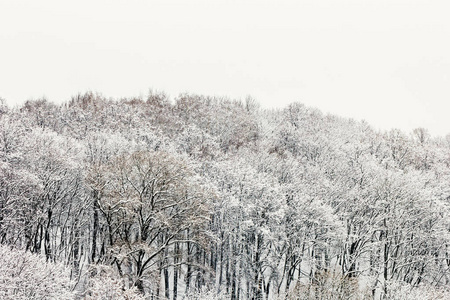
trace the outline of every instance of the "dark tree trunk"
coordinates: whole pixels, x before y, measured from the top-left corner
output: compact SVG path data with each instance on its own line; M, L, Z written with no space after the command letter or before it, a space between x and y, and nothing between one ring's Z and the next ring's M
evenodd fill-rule
M91 257L91 262L94 263L97 255L96 249L97 251L97 234L99 230L99 213L98 192L94 191L93 212L93 226L92 239L92 243L91 250L92 248Z
M46 257L47 260L52 259L52 254L50 242L50 228L52 216L53 213L51 209L48 209L47 214L47 222L45 230L44 239L44 249Z
M186 296L189 292L190 287L191 283L192 273L191 259L192 249L193 248L190 242L187 242L186 245L186 256L187 270L185 280L185 294ZM187 230L186 233L186 239L189 240L189 230Z
M179 244L177 243L175 243L174 248L174 264L173 283L173 300L176 300L177 298L178 279L178 267L177 265L179 261L180 250L179 249Z
M169 299L170 295L169 277L169 274L168 269L166 266L163 270L164 279L165 295L166 299ZM164 259L167 263L168 257L168 249L166 248L164 252Z

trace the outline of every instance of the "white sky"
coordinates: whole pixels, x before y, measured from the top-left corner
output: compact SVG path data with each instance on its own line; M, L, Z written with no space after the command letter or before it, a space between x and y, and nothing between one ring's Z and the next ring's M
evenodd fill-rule
M434 136L450 133L450 50L450 0L254 0L159 0L80 0L76 1L50 0L0 0L0 97L5 98L10 105L45 96L51 101L58 102L69 100L72 95L90 90L111 97L145 96L150 88L167 92L172 98L183 92L225 96L244 99L249 94L266 107L283 107L295 101L343 116L366 120L377 128L386 129L396 127L408 132L417 127L427 127Z

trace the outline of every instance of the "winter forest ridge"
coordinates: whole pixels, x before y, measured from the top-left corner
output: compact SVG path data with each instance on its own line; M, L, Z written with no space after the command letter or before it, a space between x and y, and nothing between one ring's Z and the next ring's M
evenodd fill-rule
M432 137L421 127L408 134L397 130L377 132L369 124L322 113L297 102L278 110L262 109L255 100L238 101L183 93L171 102L164 93L151 92L147 98L109 99L90 92L75 96L68 102L58 105L45 100L29 100L20 107L10 108L0 99L0 299L340 299L450 299L450 138Z

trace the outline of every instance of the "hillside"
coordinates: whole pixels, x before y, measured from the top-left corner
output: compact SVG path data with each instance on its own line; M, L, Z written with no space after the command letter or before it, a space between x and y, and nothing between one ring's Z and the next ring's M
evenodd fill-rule
M5 258L26 251L32 264L23 264L22 268L0 270L0 278L10 278L0 288L0 296L12 300L20 294L26 299L36 291L40 274L27 278L41 263L45 271L53 265L62 283L60 294L69 299L230 299L449 299L450 261L450 139L431 137L423 127L407 133L396 130L377 132L366 123L325 114L296 102L281 110L262 109L255 100L239 101L183 93L171 102L164 93L151 93L147 98L111 99L93 93L79 94L61 105L42 100L28 101L17 109L0 104L0 240ZM30 282L28 290L22 291L23 282Z

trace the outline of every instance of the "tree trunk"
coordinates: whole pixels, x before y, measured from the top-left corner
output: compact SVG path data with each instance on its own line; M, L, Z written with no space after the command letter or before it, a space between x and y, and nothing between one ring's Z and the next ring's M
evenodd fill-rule
M174 256L173 261L174 259L173 276L173 300L176 300L177 298L178 279L178 268L177 264L179 261L180 250L179 249L179 244L177 243L175 243L174 248Z
M165 297L167 299L171 298L170 297L170 291L169 274L168 267L165 267L163 270L164 279ZM168 247L166 247L164 251L164 260L162 261L166 261L166 266L168 263Z
M168 299L170 298L169 279L169 276L168 269L166 268L164 268L163 273L164 273L165 293L165 298Z
M99 230L99 213L98 192L94 190L93 199L94 197L93 204L93 229L92 236L91 257L91 263L95 263L95 259L97 255L97 234Z

